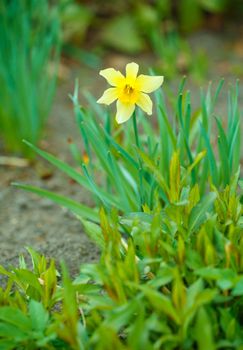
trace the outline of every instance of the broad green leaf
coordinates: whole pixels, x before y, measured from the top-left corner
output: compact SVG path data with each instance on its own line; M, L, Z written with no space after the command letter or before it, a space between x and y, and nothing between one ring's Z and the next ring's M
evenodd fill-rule
M0 322L8 323L18 328L20 331L27 332L31 330L31 322L29 318L19 309L13 307L7 306L2 306L4 307L0 307Z
M231 293L233 294L231 295L238 296L243 296L243 278L241 278L236 284Z
M149 340L150 330L150 326L152 329L153 325L153 321L154 315L151 316L151 319L148 319L146 314L145 313L144 307L143 305L139 305L139 312L138 312L134 321L130 323L128 339L128 343L131 349L138 350L143 349L141 348L148 350L153 350L154 348L152 344Z
M161 293L160 293L155 290L154 290L148 286L140 286L139 288L144 294L148 299L150 303L155 310L158 310L174 320L175 323L179 325L181 322L179 316L170 299Z
M0 350L11 350L15 348L16 346L16 342L13 340L14 341L10 340L0 339Z
M215 346L213 336L213 326L211 322L208 314L205 309L201 307L197 315L196 321L195 332L195 338L198 345L198 350L206 350L204 349L211 350L215 350Z
M29 313L32 325L32 329L36 331L44 332L48 324L49 317L48 312L47 312L42 304L43 303L38 302L34 300L31 300L29 304Z
M196 270L195 273L200 276L207 279L214 279L216 280L220 278L222 274L221 275L221 270L218 268L214 268L210 266L211 267L204 267Z
M84 226L85 230L85 231L92 241L93 241L102 249L105 247L104 236L103 237L102 231L99 225L96 224L79 217L80 220Z
M0 350L5 350L4 343L1 343L1 340L7 341L8 340L12 340L14 345L16 346L12 347L11 348L11 349L15 349L15 348L19 342L28 340L31 336L26 332L20 329L17 325L15 326L8 322L3 322L5 323L0 322Z
M195 282L188 288L187 293L187 300L186 307L188 308L192 306L195 302L195 300L199 293L203 290L204 286L203 280L201 279L199 279Z
M186 207L188 215L189 215L192 209L196 206L200 199L199 187L197 183L196 185L195 185L191 188L188 199L188 203Z
M127 303L123 305L117 307L113 307L111 311L107 311L106 315L106 319L104 323L104 324L108 326L108 325L118 332L125 327L126 327L131 323L134 316L138 311L139 310L139 306L138 302L135 298L134 300Z
M206 213L211 209L214 202L217 197L217 193L211 192L200 200L200 201L192 210L189 217L189 233L195 232L203 222L207 220L207 218Z
M15 269L14 271L17 278L17 283L18 281L22 284L28 285L32 287L37 290L41 295L42 291L42 288L39 281L38 280L37 276L32 272L26 269Z

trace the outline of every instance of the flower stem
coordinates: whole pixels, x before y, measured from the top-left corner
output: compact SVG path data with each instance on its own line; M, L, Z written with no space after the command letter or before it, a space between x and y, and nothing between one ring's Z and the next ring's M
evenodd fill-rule
M145 202L144 194L143 177L143 165L142 160L139 154L138 154L139 172L139 186L140 204L140 210L143 210L143 206ZM138 129L137 124L136 113L134 112L132 117L133 119L133 126L135 138L136 145L138 149L141 149L140 142L138 134Z
M133 125L135 137L136 145L140 150L140 144L138 134L137 121L136 114L134 111L133 116Z

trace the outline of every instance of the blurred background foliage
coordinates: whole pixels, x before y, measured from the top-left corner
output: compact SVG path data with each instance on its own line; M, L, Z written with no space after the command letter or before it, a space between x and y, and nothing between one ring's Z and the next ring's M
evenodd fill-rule
M224 28L226 22L234 22L242 18L243 10L242 0L146 0L140 1L126 0L105 1L95 0L88 1L80 0L61 0L61 8L63 28L64 52L78 54L75 50L71 49L70 44L77 46L84 45L99 56L111 50L130 55L145 53L153 54L157 59L157 68L171 79L178 73L187 73L192 71L199 70L196 74L197 78L203 78L207 65L207 59L205 53L199 49L193 53L187 41L187 35L201 28L207 28L218 30ZM80 57L86 58L88 63L92 65L91 55L86 56L80 51Z
M63 38L80 44L90 34L91 43L94 41L120 51L132 53L140 52L151 45L151 32L156 31L166 34L173 30L177 30L181 33L189 33L205 25L217 28L223 25L225 19L231 20L240 19L243 13L243 5L241 0L147 0L137 1L129 0L125 1L121 0L109 1L92 0L88 1L82 0L61 0L62 17L63 25ZM96 30L95 36L92 36Z
M31 158L29 150L22 142L23 137L35 143L40 139L45 121L49 112L55 88L56 74L57 64L59 60L60 46L60 21L58 12L56 8L50 6L48 0L44 0L40 1L36 0L1 0L0 5L0 123L0 136L2 136L7 151L20 152Z
M49 112L55 85L55 79L59 57L61 47L62 56L83 63L97 71L102 65L102 60L111 54L121 54L135 59L134 56L146 57L145 61L158 73L165 75L168 80L184 74L192 76L194 80L201 81L207 77L209 61L207 55L200 46L200 41L195 47L191 46L187 36L202 28L207 28L219 31L226 28L228 23L234 23L241 19L243 14L243 0L116 0L112 1L90 0L1 0L0 5L0 31L1 37L0 54L0 133L4 141L5 149L30 156L22 141L23 137L36 145L42 134L43 126ZM242 72L240 67L236 73Z

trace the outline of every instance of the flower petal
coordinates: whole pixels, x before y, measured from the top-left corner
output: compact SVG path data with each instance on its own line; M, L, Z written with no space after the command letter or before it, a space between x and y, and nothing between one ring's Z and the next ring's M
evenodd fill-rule
M109 68L102 70L98 73L105 78L110 85L115 86L119 86L123 84L125 79L121 72L112 68Z
M138 99L136 103L139 107L149 115L153 114L152 113L152 101L148 95L143 93L140 93Z
M139 67L136 63L133 62L126 65L126 79L132 83L133 82L136 80Z
M97 102L97 103L101 103L104 104L109 105L113 102L118 98L118 93L117 88L110 88L106 90L105 90L103 94Z
M124 123L125 122L131 117L133 113L135 108L135 104L133 104L123 103L118 100L117 103L117 109L116 120L118 124Z
M163 76L153 76L143 75L139 75L136 81L137 87L139 90L146 93L150 93L154 91L160 87L162 85L164 78Z

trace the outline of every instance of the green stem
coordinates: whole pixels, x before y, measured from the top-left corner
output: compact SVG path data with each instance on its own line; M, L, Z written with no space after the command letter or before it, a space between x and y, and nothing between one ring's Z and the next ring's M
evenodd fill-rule
M144 173L143 169L143 165L142 160L139 154L138 153L139 170L139 186L140 204L140 210L142 210L142 207L145 202L144 190L143 181L143 173ZM140 142L138 134L138 129L137 124L136 113L134 112L132 117L133 119L133 126L135 138L136 145L138 149L141 149L140 144Z
M136 114L134 111L133 116L133 125L135 137L136 145L140 150L140 144L138 134L137 121Z

